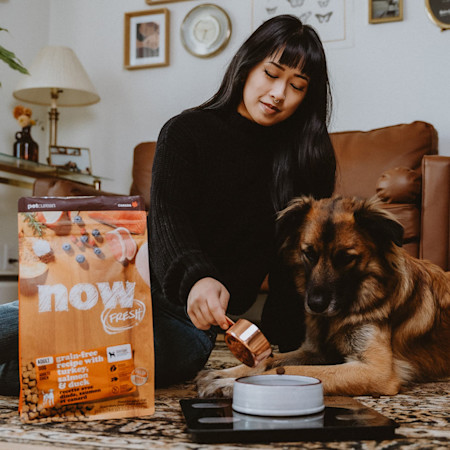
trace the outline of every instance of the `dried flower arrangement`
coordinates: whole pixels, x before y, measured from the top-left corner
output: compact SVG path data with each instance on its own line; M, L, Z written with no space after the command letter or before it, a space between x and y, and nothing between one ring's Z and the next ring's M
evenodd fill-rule
M29 127L36 124L36 123L32 118L31 120L32 111L30 108L22 106L23 105L18 105L14 108L13 113L14 117L22 128Z

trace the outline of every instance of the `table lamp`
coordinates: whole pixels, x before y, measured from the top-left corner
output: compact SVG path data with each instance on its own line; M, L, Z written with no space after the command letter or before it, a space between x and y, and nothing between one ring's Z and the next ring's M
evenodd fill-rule
M29 68L30 76L24 76L14 91L13 96L19 100L38 105L50 105L49 117L50 121L50 146L57 146L57 129L58 113L57 106L84 106L98 103L100 98L79 60L72 49L59 46L47 46L41 50Z

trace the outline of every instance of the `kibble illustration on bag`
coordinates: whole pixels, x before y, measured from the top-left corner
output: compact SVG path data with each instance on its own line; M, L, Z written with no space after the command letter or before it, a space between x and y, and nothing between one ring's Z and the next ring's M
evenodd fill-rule
M95 197L24 197L19 200L18 226L19 232L19 350L21 391L19 409L22 420L28 422L101 419L149 415L154 412L154 373L153 332L146 220L146 213L142 198L135 196L99 196Z

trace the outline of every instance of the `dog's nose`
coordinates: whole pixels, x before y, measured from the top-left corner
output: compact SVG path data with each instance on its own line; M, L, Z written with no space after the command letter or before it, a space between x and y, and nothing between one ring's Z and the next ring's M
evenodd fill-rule
M307 305L311 312L318 314L324 313L328 308L330 303L330 299L326 296L317 294L311 294L313 295L308 295L307 300Z

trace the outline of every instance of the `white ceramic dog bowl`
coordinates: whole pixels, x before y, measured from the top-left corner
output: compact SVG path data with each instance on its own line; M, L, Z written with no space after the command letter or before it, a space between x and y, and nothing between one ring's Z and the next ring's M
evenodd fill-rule
M291 375L258 375L239 378L234 382L232 407L235 411L246 414L265 416L295 416L315 414L324 410L323 388L320 380L311 377Z

